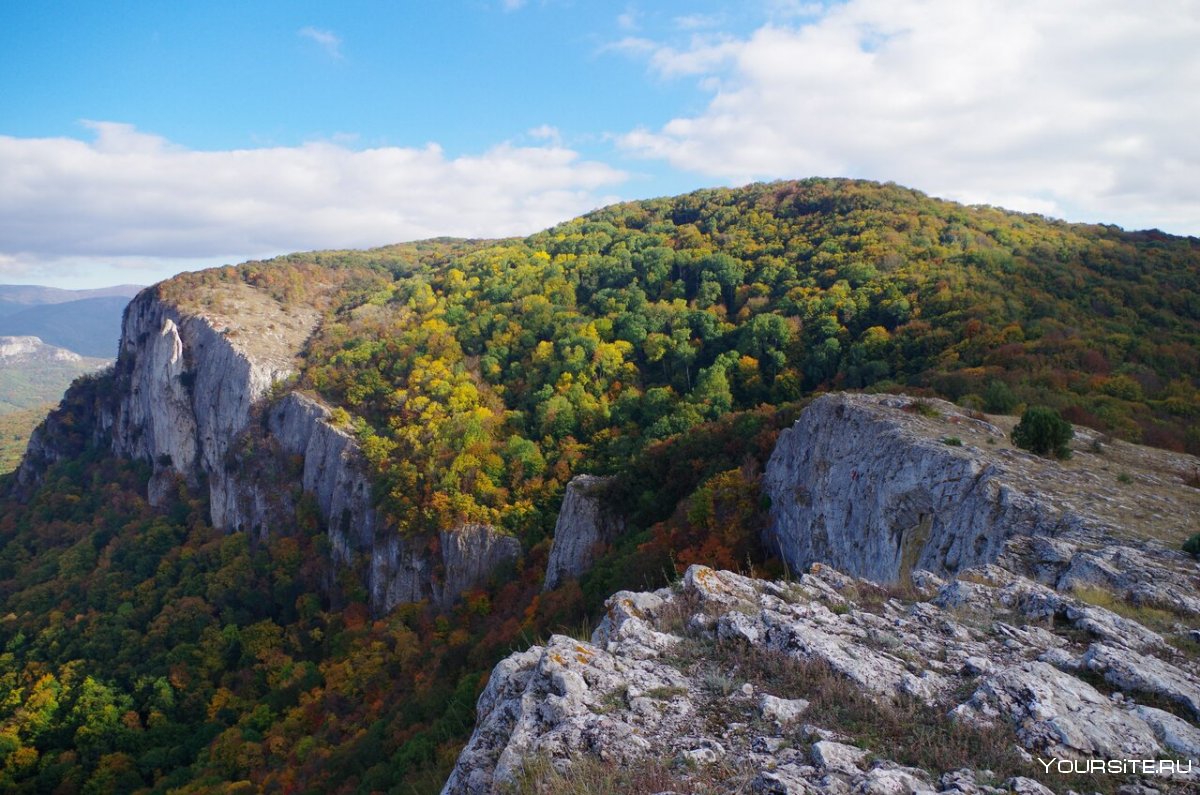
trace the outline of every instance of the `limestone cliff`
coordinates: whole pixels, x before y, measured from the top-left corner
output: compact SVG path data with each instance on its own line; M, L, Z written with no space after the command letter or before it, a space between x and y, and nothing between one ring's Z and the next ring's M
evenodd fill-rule
M972 570L972 581L946 581L918 571L916 588L903 595L818 565L792 581L772 583L693 565L678 586L649 593L617 592L590 640L558 635L498 664L478 702L478 724L443 791L447 795L482 795L533 780L549 792L575 781L607 779L615 791L668 781L672 791L779 793L785 795L940 792L949 795L1067 792L1073 778L1049 773L1036 759L1167 759L1167 772L1146 777L1158 792L1191 793L1200 781L1200 680L1180 629L1161 634L1120 615L992 566ZM1179 614L1178 619L1195 627L1200 614Z
M272 389L293 374L304 343L320 321L319 312L308 306L284 305L261 290L242 283L221 283L190 299L186 307L163 299L156 287L145 290L131 302L124 317L120 352L110 383L86 408L96 429L90 443L109 444L115 454L152 463L148 497L153 505L166 501L177 478L194 487L207 486L213 525L224 530L269 534L292 524L298 499L309 494L326 526L335 563L355 569L369 593L372 609L383 613L400 603L427 600L446 607L465 590L484 583L496 569L514 561L520 553L519 542L483 525L448 528L433 540L404 538L377 515L358 440L330 422L331 410L313 397L292 391L269 401ZM45 467L71 452L61 449L64 435L53 418L36 434L17 480L26 488L36 483ZM300 460L300 471L292 479L288 461Z
M225 460L231 446L251 420L251 408L264 396L271 385L293 373L295 356L318 320L317 312L287 312L278 302L245 285L225 287L255 314L254 325L277 327L295 319L294 327L274 341L265 334L237 332L224 317L211 312L184 313L179 307L161 300L153 287L139 294L126 309L117 364L113 426L113 449L117 454L151 461L155 467L149 495L152 503L161 502L173 474L194 484L207 479L215 527L237 526L236 517L227 514L231 484L225 476Z
M1198 464L1194 458L1102 439L1092 430L1078 428L1071 462L1051 462L1015 448L1006 440L1013 418L973 416L951 403L889 395L833 394L816 399L789 430L783 431L765 470L764 487L771 500L772 522L764 542L798 572L817 561L878 582L898 582L916 567L944 575L1004 558L1007 566L1063 588L1086 580L1127 590L1137 583L1106 577L1104 560L1118 554L1131 561L1144 555L1144 549L1177 548L1200 516L1196 490L1185 485L1186 475ZM1160 580L1160 598L1200 606L1175 577Z
M609 599L605 616L589 639L557 636L497 664L478 702L478 724L445 787L445 794L570 790L583 782L605 780L618 790L789 793L1037 793L1083 791L1194 792L1200 783L1200 565L1177 549L1200 515L1200 491L1185 482L1196 459L1109 441L1078 428L1075 459L1067 463L1041 460L1007 444L1012 418L974 417L947 403L894 396L833 395L817 399L779 440L765 475L774 519L768 538L790 563L793 580L770 582L693 565L678 585L651 593L620 592ZM1150 773L1123 770L1100 781L1047 769L1039 760L1166 760Z
M589 569L604 546L619 536L625 528L624 520L605 499L605 490L612 479L579 474L568 483L557 519L544 584L544 590L555 589L564 579L578 577Z

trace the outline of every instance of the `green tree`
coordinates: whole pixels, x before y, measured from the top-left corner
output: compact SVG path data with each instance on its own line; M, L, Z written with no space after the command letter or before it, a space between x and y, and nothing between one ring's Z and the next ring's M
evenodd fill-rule
M696 386L690 396L691 402L698 406L707 419L715 419L731 410L734 400L726 370L736 362L736 355L727 352L716 359L713 365L700 371Z
M1018 399L1006 382L994 380L988 384L983 396L984 409L990 413L1005 414L1011 411L1017 405Z
M1044 456L1053 453L1057 458L1070 458L1068 443L1074 434L1071 424L1060 416L1054 409L1043 406L1033 406L1024 412L1020 421L1011 434L1013 443L1038 455Z

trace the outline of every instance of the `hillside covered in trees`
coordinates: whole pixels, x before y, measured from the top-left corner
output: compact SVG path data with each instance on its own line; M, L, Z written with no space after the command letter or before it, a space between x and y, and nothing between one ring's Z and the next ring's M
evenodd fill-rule
M564 627L578 631L613 589L656 587L694 562L741 570L780 571L757 541L766 515L757 480L777 434L816 391L858 389L944 396L970 409L1008 414L1037 403L1119 438L1200 454L1200 240L1071 224L989 208L967 208L893 185L816 179L718 190L609 207L518 241L433 240L362 252L318 252L183 275L156 287L162 299L200 313L220 299L222 282L246 282L291 305L317 308L323 317L290 384L335 406L334 419L362 442L381 511L399 532L417 539L470 521L491 524L519 538L525 553L512 575L470 594L447 615L418 604L373 617L353 579L335 576L318 514L302 501L293 526L269 528L264 540L212 530L204 497L183 487L165 512L145 504L146 466L113 459L88 443L91 398L115 387L112 375L93 377L74 389L60 415L81 454L52 468L30 499L5 498L0 515L0 691L0 787L6 791L305 792L436 791L470 729L474 702L488 669L503 655ZM540 594L550 534L566 482L580 472L616 475L613 497L630 520L628 535L583 579Z

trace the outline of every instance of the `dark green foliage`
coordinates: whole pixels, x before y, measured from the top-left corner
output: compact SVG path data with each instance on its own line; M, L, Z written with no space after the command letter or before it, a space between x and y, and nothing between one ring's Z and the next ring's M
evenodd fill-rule
M1003 381L995 380L989 383L983 395L983 406L985 411L996 414L1006 414L1013 410L1018 404L1018 399L1009 386Z
M1182 550L1187 553L1200 560L1200 533L1197 533L1188 538L1182 545Z
M1074 437L1074 431L1070 423L1054 410L1044 406L1034 406L1024 412L1019 423L1014 428L1012 434L1013 443L1038 455L1046 456L1052 454L1058 458L1070 458L1068 443Z

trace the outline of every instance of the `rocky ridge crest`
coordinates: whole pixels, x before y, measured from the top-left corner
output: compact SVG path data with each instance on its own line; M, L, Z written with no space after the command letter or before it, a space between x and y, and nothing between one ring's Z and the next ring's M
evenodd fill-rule
M483 525L445 529L434 540L405 538L383 523L373 506L370 484L357 438L331 421L331 410L318 399L292 390L275 397L273 391L295 373L303 346L321 319L313 307L283 304L262 290L243 283L227 283L208 288L212 294L194 297L186 307L163 299L155 287L143 291L131 302L124 317L120 352L108 394L94 396L89 409L95 429L92 444L109 444L115 454L153 465L147 496L153 505L166 502L178 481L208 489L212 524L219 529L262 534L295 521L297 502L305 493L314 499L329 536L335 564L354 568L368 591L372 610L382 613L401 603L428 600L445 607L462 592L487 580L496 569L514 561L521 552L518 541ZM17 480L26 489L36 483L45 467L68 454L56 448L57 432L54 417L34 434ZM290 472L288 461L299 459L300 472Z
M649 593L620 592L609 599L604 619L587 641L559 635L499 663L478 702L478 724L443 793L491 793L526 782L532 771L570 781L574 765L595 764L636 784L639 771L665 770L679 792L827 793L963 793L1089 791L1089 779L1049 775L1037 759L1171 759L1200 761L1200 679L1195 673L1200 647L1187 646L1186 631L1156 632L1137 622L990 565L964 574L969 578L947 582L928 572L916 572L918 586L908 599L818 564L794 581L765 581L693 565L678 586ZM932 757L887 729L917 730L894 716L932 723L927 741L948 746ZM1183 793L1200 784L1197 774L1149 777L1159 791ZM955 755L955 736L968 745L993 743L988 756ZM928 761L950 759L955 767L939 768ZM1194 628L1196 614L1179 619Z
M588 775L618 779L630 791L797 793L1039 793L1054 791L1193 792L1200 784L1197 772L1099 777L1049 772L1038 760L1163 759L1200 766L1200 565L1178 550L1177 538L1196 522L1196 490L1179 479L1196 460L1107 441L1078 428L1077 459L1065 465L1034 458L1005 442L1010 419L974 417L947 403L894 396L832 395L816 400L781 438L765 474L774 520L768 536L800 576L775 583L693 565L678 585L650 593L617 592L590 639L557 636L499 663L479 700L477 727L444 790L446 794L561 790ZM1130 524L1121 507L1135 488L1154 523ZM1096 482L1116 475L1109 465L1129 470L1130 491Z

